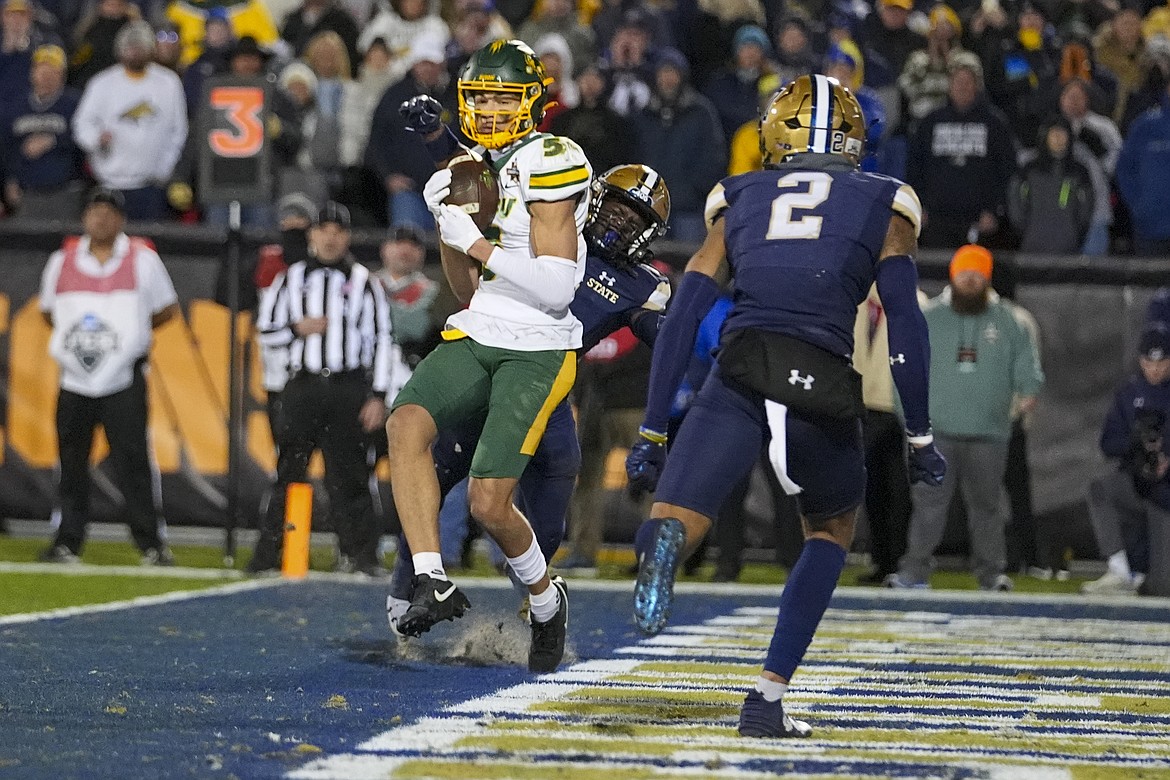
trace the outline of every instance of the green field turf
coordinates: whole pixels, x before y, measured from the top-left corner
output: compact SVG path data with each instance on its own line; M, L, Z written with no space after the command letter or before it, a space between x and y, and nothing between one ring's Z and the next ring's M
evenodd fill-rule
M214 585L237 576L250 557L250 551L242 549L233 571L224 570L224 580L189 579L178 576L129 576L118 573L87 572L83 575L0 571L0 614L11 614L110 601ZM122 542L90 541L83 550L82 563L98 566L138 566L139 555L132 545ZM205 546L177 546L173 548L177 566L201 569L223 569L223 554L221 548ZM38 538L0 537L0 563L32 563L48 543ZM739 581L744 584L781 584L786 573L778 566L766 563L746 563ZM599 569L598 578L612 580L631 579L632 551L614 550ZM1021 576L1014 578L1018 592L1076 593L1082 580L1044 582ZM973 590L976 586L974 578L966 572L936 572L931 581L936 589ZM329 544L312 548L309 567L314 571L328 572L333 563L334 553ZM471 569L451 573L467 576L494 576L494 570L484 555L476 554ZM679 577L683 581L709 581L714 571L713 565L707 563L696 575ZM854 566L846 569L840 584L847 586L855 585L864 568ZM392 564L392 556L385 563Z

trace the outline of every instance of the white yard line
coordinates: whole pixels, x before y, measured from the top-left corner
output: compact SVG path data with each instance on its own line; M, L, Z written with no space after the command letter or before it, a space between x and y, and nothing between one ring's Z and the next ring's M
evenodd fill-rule
M40 612L0 616L0 626L23 624L152 606L175 603L196 599L218 597L276 586L284 581L277 579L266 579L226 584L222 586L190 591L177 591L163 594L137 597L133 599L79 606L59 608Z

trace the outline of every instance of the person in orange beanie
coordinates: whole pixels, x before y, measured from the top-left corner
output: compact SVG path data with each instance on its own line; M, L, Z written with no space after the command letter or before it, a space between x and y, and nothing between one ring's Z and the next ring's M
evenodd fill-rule
M949 464L941 489L923 490L915 484L906 554L900 560L899 571L886 579L888 587L927 587L934 551L942 539L951 499L958 485L967 510L972 568L980 587L985 590L1011 590L1012 582L1006 575L1005 527L1008 515L1002 485L1012 427L1013 402L1018 396L1022 407L1032 408L1043 381L1038 348L1010 307L990 287L993 257L985 247L965 244L955 252L950 265L950 286L923 307L931 342L930 385L930 412L935 442Z

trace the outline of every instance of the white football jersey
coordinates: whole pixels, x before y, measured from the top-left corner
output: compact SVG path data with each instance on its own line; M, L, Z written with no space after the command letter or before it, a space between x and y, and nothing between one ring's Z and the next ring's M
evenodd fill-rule
M575 213L577 249L574 285L580 284L585 272L586 244L581 234L587 217L592 169L582 149L571 139L533 132L502 152L487 153L497 171L501 200L494 221L485 232L486 238L508 252L525 252L534 257L531 242L531 217L527 204L536 201L554 202L576 198ZM479 343L489 346L525 351L576 349L582 345L582 326L568 307L554 311L541 304L528 290L485 269L468 309L456 313L448 319L447 326L465 333ZM485 154L483 147L476 147L476 153Z

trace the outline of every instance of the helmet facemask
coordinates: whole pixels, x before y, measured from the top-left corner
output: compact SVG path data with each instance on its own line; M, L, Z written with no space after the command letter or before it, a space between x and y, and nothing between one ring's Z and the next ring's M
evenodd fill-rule
M631 198L621 189L602 184L595 187L591 200L590 214L584 229L584 235L591 248L609 262L619 267L629 267L650 258L649 244L665 232L666 226L659 217Z

